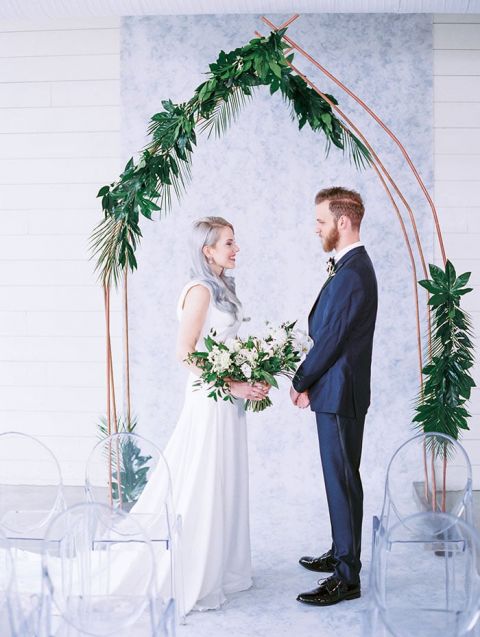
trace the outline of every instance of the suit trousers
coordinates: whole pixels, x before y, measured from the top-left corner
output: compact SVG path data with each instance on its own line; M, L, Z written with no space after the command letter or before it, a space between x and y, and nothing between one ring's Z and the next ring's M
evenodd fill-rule
M363 489L359 470L360 466L365 416L358 418L351 418L332 413L316 412L316 416L321 458L332 532L332 549L337 562L335 575L347 584L358 584L361 567L360 557L363 510Z

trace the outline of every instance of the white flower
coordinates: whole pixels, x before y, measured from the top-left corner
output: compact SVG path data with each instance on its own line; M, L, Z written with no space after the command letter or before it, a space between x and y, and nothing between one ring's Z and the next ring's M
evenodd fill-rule
M229 369L231 363L230 354L229 350L224 350L214 346L208 356L209 361L212 363L212 371L222 373Z
M272 343L264 341L261 346L261 350L267 355L267 358L271 358L275 355L276 351L276 350Z
M245 363L241 365L241 370L247 379L249 379L251 378L252 370L249 364L248 363Z
M214 346L208 355L208 360L212 363L214 363L217 357L220 350L217 346Z
M246 350L248 349L242 347L242 348L238 350L235 356L235 361L238 366L241 366L244 362L249 361L249 351L251 350Z
M310 350L313 344L312 340L304 331L300 330L294 330L292 333L292 345L294 349L298 352L305 354Z

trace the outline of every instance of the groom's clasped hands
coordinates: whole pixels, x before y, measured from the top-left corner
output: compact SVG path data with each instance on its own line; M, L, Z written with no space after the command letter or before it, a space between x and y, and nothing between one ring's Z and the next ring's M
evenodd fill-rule
M310 404L309 396L307 391L302 392L300 393L295 390L293 386L290 389L290 397L292 401L293 405L303 409L307 408Z

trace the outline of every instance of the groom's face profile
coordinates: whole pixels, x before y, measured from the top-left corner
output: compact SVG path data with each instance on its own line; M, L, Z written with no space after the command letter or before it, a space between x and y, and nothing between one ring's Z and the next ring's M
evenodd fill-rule
M315 232L321 239L323 248L325 252L331 252L336 246L339 240L338 222L337 221L331 212L329 206L329 201L326 200L316 205L315 211L316 217L316 225Z

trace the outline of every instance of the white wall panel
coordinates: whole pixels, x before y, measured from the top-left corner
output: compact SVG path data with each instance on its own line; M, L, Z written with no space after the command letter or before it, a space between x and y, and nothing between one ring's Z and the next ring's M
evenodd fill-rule
M435 23L434 36L434 49L452 50L465 49L479 49L479 41L480 23L456 23L453 21L445 25L439 22Z
M87 310L96 311L102 306L103 294L99 286L90 284L86 286L74 286L69 283L62 285L49 285L44 283L36 286L28 286L11 281L10 284L2 284L0 298L0 311L30 310L35 311L62 311L68 308L72 311L76 310L83 311Z
M99 187L117 176L120 167L119 134L119 24L115 18L0 24L0 234L2 238L0 257L0 430L17 430L42 437L59 457L66 482L82 483L86 456L96 440L96 424L105 410L105 321L103 311L103 293L94 270L95 262L89 258L88 241L92 229L102 218L97 194ZM113 350L120 369L123 343L119 297L114 296L112 318ZM13 459L12 471L18 466Z
M54 183L29 184L27 180L22 186L7 184L2 186L2 204L11 211L30 209L35 208L39 211L57 209L66 210L70 208L91 207L96 197L100 185L98 182L89 184L65 183L58 184ZM76 177L72 174L72 180ZM99 221L101 216L100 210Z
M455 128L461 128L478 129L480 126L480 103L470 102L440 102L436 104L436 124L438 127Z
M51 102L52 106L109 105L118 105L119 84L119 80L96 80L94 81L82 81L72 82L68 81L51 83Z
M61 30L39 30L34 33L30 31L21 32L15 31L9 32L4 30L4 24L0 35L0 57L62 56L89 55L94 56L119 53L119 41L117 28L76 30L69 29Z
M38 285L83 286L88 285L97 286L92 273L92 263L86 260L72 261L49 260L41 261L32 260L18 261L6 261L1 261L0 274L0 285L11 285L13 281L18 285L25 285L27 286Z
M46 106L50 105L51 97L49 85L45 83L0 83L0 108L9 107L18 107L22 106L29 107Z
M119 75L119 58L118 54L87 56L58 56L18 58L0 58L0 75L4 82L42 82L54 80L81 80L116 79Z
M41 109L29 109L19 108L2 110L0 120L0 133L17 133L34 132L38 133L49 132L69 132L118 130L120 122L119 106L89 106L85 107L56 108L48 107Z
M457 155L454 162L449 154L436 154L435 161L435 176L438 181L466 181L471 180L477 182L480 174L480 154L476 155ZM478 106L480 111L480 103ZM479 122L480 120L480 112L479 114Z
M436 101L442 102L443 101L456 103L457 101L466 102L478 102L480 98L480 77L477 73L476 75L460 76L453 75L443 76L444 75L435 76L436 96ZM479 39L480 41L480 25L478 25Z
M102 362L104 358L105 343L102 337L75 336L71 337L19 337L11 336L0 336L1 360L11 361L36 362L50 361L61 362L66 361L73 362L77 361L84 362ZM113 344L115 354L121 354L122 340L114 337ZM51 410L56 410L56 403L52 402ZM87 410L88 402L83 406Z
M438 180L435 184L436 203L440 206L454 206L467 207L469 206L480 207L480 192L478 186L478 182L472 181L442 181Z
M443 154L447 154L451 156L470 154L474 155L478 153L480 146L480 128L464 128L460 129L448 128L435 128L435 135L434 140L436 153ZM478 100L480 102L480 94Z
M441 49L436 51L434 62L434 71L437 76L448 75L455 75L459 76L470 75L480 75L480 51L471 49L449 50L443 50Z
M119 132L110 130L106 132L80 132L37 134L39 133L18 134L12 135L6 134L0 136L0 158L46 158L50 157L59 158L82 158L86 160L95 157L118 158L120 153Z
M476 335L480 332L480 16L443 16L437 15L434 24L434 89L435 163L435 197L443 230L447 254L452 260L459 272L472 271L471 283L475 286L475 290L464 298L463 308L471 312ZM470 408L473 415L470 424L471 429L463 438L474 465L474 486L480 489L480 390L474 388ZM478 384L480 380L478 361L474 368L474 377ZM441 262L437 251L436 261Z

